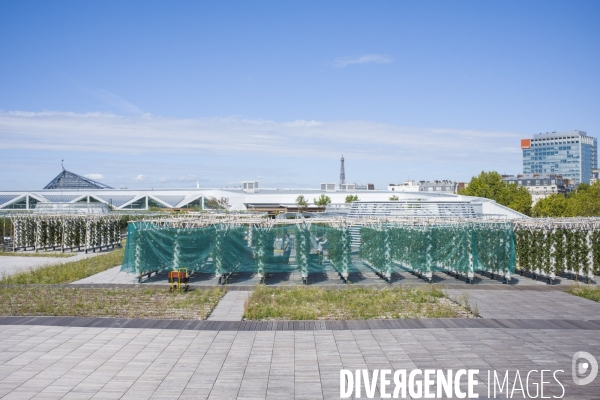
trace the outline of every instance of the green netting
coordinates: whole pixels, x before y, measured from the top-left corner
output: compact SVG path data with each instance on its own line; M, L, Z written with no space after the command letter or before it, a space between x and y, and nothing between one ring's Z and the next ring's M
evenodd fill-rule
M381 275L387 278L391 278L392 268L392 240L391 229L386 224L374 227L364 227L360 229L361 243L359 250L359 256L363 262L375 270Z
M489 271L494 273L509 274L514 273L516 261L516 251L514 233L512 224L506 223L487 223L483 224L474 224L472 228L473 256L473 261L474 269L480 271Z
M349 228L345 227L339 228L323 226L319 226L313 228L318 240L320 239L320 243L326 243L326 246L321 245L322 251L317 250L319 261L322 264L324 260L326 251L328 260L332 266L343 278L347 279L350 273L358 271L353 260L357 255L355 250L353 253L352 244L352 235Z
M314 235L318 232L306 225L267 227L258 227L246 225L239 226L226 224L195 228L179 229L159 226L153 223L131 223L128 228L128 236L122 268L123 271L139 274L157 271L186 268L191 272L202 272L214 274L218 276L235 272L251 272L263 275L269 273L299 271L303 276L324 270L323 261L323 251L319 251L319 241L323 239Z
M357 265L365 264L383 277L389 278L394 270L410 270L429 276L436 271L451 271L467 274L480 270L508 273L514 271L515 259L515 245L511 224L488 224L456 223L429 225L378 224L360 228L337 227L326 224L305 224L266 226L216 224L203 227L179 229L146 222L132 222L128 228L128 237L122 270L138 274L156 271L186 268L191 272L203 272L220 276L235 272L251 272L263 276L267 274L296 271L304 277L314 273L323 273L329 264L344 278L358 270ZM352 239L357 232L360 238L360 247L353 247Z
M375 227L365 227L361 229L361 243L359 255L365 263L385 277L390 277L394 269L398 267L428 276L437 271L450 271L468 275L476 270L506 273L513 273L515 265L515 246L512 225L487 223L483 224L461 223L459 224L413 225L382 225Z

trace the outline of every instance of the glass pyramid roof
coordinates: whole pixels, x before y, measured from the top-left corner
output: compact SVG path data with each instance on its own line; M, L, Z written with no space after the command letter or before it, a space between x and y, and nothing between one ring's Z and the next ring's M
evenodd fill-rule
M43 189L113 189L108 186L93 180L81 176L71 172L63 169L63 171L57 176L48 184Z

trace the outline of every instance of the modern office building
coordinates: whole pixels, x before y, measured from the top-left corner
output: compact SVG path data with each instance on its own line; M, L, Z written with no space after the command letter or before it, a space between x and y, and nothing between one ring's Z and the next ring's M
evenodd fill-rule
M536 174L524 175L520 175L514 176L503 176L503 180L507 183L525 187L530 193L534 204L539 200L553 194L566 194L569 190L569 181L560 175L553 174L541 175Z
M523 157L523 174L558 174L576 184L583 183L589 183L592 176L592 170L598 168L597 139L589 136L583 131L574 130L560 133L555 132L535 134L532 139L521 139L521 146Z

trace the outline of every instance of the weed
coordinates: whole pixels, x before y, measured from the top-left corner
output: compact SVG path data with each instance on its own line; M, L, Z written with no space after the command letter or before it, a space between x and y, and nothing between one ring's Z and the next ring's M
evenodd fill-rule
M12 252L0 251L0 256L8 256L31 257L47 257L62 258L66 258L71 257L76 255L76 253L70 253L48 252Z
M443 291L436 286L413 288L398 287L381 289L373 288L350 288L341 290L329 288L274 288L259 286L254 291L247 302L244 318L251 320L317 320L364 319L413 318L450 318L463 316L460 307L451 302L443 301Z
M447 297L451 300L463 307L467 311L475 316L479 315L478 311L478 307L477 304L471 304L470 299L470 295L466 291L462 291L457 297L453 298L449 297L451 296L445 296Z
M596 302L600 302L600 287L596 286L591 286L580 284L575 284L569 287L566 292L576 296L582 297Z
M217 288L205 290L194 290L187 292L170 292L164 289L144 288L119 288L113 289L68 287L64 288L41 285L25 285L0 288L0 315L19 316L65 316L131 318L175 319L204 319L209 315L225 292L224 288Z

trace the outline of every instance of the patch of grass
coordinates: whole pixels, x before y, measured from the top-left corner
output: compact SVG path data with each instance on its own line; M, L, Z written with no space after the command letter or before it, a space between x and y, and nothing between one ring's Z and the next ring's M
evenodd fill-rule
M206 290L194 290L187 292L170 292L165 289L141 288L83 288L73 287L61 288L48 286L27 285L0 288L0 315L13 316L65 316L165 319L205 319L212 311L225 292L224 288L218 288Z
M303 287L289 289L285 288L274 288L258 286L247 301L244 317L250 320L339 320L343 319L356 320L364 319L413 318L451 318L473 316L462 306L445 299L441 289L435 286L417 287L397 287L381 289L371 288L352 288L340 290L331 288Z
M576 296L582 297L596 302L600 302L600 287L596 286L591 286L579 284L576 284L569 287L569 289L565 291Z
M124 248L100 255L80 260L57 265L46 266L21 272L8 276L3 276L0 284L59 284L70 283L87 277L117 266L121 264L124 254Z
M10 252L0 251L0 256L8 256L31 257L47 257L62 258L66 258L71 257L76 255L76 253L58 253L54 252L50 253L46 252Z

